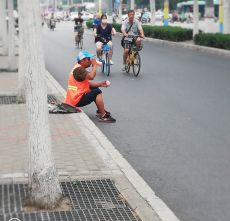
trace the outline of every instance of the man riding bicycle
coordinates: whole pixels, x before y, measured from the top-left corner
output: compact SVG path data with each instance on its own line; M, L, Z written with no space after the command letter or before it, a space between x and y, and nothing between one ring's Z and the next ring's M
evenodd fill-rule
M97 57L100 58L102 47L104 43L107 43L110 47L109 56L111 66L113 64L114 64L112 60L113 50L112 39L112 35L115 35L116 33L115 29L111 26L113 25L107 23L107 17L105 14L101 16L101 24L96 27L95 26L94 33L95 37L96 49Z
M83 24L84 20L80 17L82 16L81 12L78 13L78 18L75 18L74 20L75 24L74 28L75 34L75 42L77 46L78 40L79 42L79 37L81 37L82 39L84 31Z
M141 38L145 38L145 36L140 22L136 19L135 18L135 14L134 10L129 10L128 13L128 18L124 21L122 23L121 30L123 34L124 37L123 44L124 51L123 56L123 66L122 71L125 71L126 69L126 63L130 47L131 47L132 42L133 38L131 40L127 37L131 36L133 37L137 36L137 38L135 40L136 45L137 49L140 49L141 47ZM138 37L139 36L141 37Z

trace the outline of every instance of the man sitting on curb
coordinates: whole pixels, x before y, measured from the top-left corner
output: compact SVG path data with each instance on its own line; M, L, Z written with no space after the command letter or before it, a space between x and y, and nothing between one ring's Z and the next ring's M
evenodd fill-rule
M96 75L96 69L98 65L96 59L93 59L93 55L86 51L81 51L77 57L77 63L74 67L71 73L68 81L68 85L66 97L63 103L75 107L82 107L87 105L94 101L97 107L96 117L99 117L99 121L104 122L115 122L116 120L112 117L110 113L106 111L104 107L104 103L102 95L102 91L98 87L108 87L105 81L99 82L95 82L89 81L94 79ZM91 66L92 64L92 70L89 72L85 69Z

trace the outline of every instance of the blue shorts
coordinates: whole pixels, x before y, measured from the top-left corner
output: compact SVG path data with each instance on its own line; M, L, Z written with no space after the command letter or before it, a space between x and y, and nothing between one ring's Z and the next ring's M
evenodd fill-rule
M98 88L92 88L94 89L90 89L92 90L88 92L83 95L81 99L77 104L76 106L78 107L82 107L87 105L93 102L93 101L95 102L97 95L102 93L102 91Z

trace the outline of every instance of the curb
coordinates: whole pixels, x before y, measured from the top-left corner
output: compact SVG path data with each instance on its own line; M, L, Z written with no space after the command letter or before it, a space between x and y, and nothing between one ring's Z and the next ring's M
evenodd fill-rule
M189 49L195 51L199 51L211 54L219 55L220 56L224 56L228 58L230 58L230 52L229 50L214 48L203 46L198 45L194 45L182 42L174 42L165 40L157 39L147 37L142 41L152 42L159 45L164 45L173 47ZM122 33L117 32L117 35L122 36L123 36Z
M166 204L158 197L157 197L155 193L143 179L134 169L128 162L119 152L108 139L97 127L89 118L84 112L77 114L83 122L84 126L94 135L97 140L99 144L101 144L102 149L105 153L105 155L109 155L114 161L120 169L124 175L129 181L132 185L136 191L148 204L152 208L162 221L180 221L176 216ZM47 70L46 77L49 83L54 88L64 97L66 92L65 91L58 82L54 78Z

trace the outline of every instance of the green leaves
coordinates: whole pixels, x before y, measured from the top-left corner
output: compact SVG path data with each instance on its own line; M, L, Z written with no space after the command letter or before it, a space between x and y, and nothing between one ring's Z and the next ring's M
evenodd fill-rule
M201 33L196 35L195 34L194 40L195 44L200 45L212 47L217 48L230 50L230 34L224 34L218 33L212 34L214 33Z

